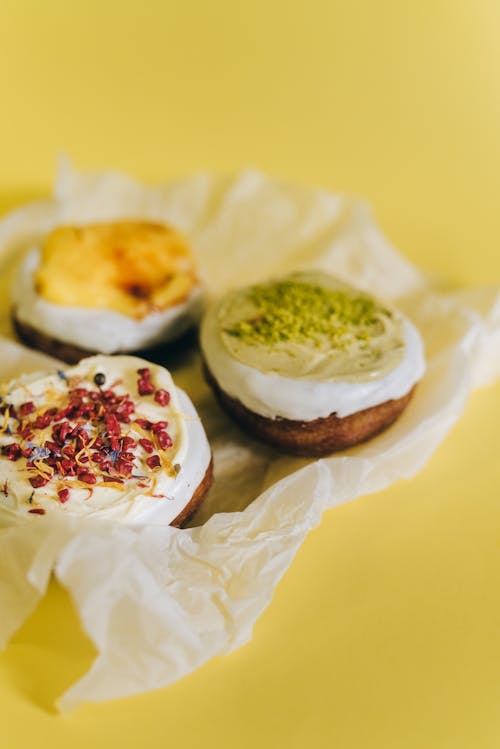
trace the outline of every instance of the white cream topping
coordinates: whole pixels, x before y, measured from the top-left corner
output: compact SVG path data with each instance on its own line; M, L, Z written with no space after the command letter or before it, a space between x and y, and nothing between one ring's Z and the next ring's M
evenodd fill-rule
M18 409L22 403L32 402L38 411L50 406L67 392L69 379L70 387L86 388L90 391L98 390L93 379L96 373L103 373L106 379L103 390L110 388L119 395L128 393L136 406L132 421L137 417L153 422L166 421L173 445L162 451L155 445L154 454L160 454L164 465L176 466L174 472L163 467L153 470L144 465L149 455L139 444L133 449L135 456L132 477L124 480L124 485L115 487L98 485L102 478L98 476L97 483L84 489L75 478L56 475L44 486L34 489L29 480L34 474L25 457L12 462L4 455L0 456L0 506L2 510L29 516L29 509L42 508L47 513L56 512L79 516L93 516L134 524L153 524L169 525L182 511L203 479L211 459L211 452L202 424L188 396L174 385L171 375L166 369L135 357L123 356L96 356L81 361L77 367L18 380L8 386L4 400ZM137 387L138 369L148 367L155 387L170 392L169 405L163 406L156 402L153 395L139 396ZM149 437L154 441L152 433L138 431L123 422L120 426L123 434L128 434L136 441L142 437ZM12 434L0 433L0 447L20 440L13 428L18 422L10 419ZM35 436L23 443L33 445L51 438L52 424L41 434L35 429ZM63 485L69 488L69 498L62 504L57 493ZM83 378L77 384L71 378ZM5 417L0 417L0 425L4 422ZM33 419L34 413L26 418Z
M179 337L200 319L202 309L202 292L200 286L195 287L186 301L161 312L154 312L139 320L134 319L115 311L63 306L46 301L36 291L34 278L40 263L40 251L37 247L27 254L19 270L13 285L12 298L17 318L45 334L58 340L92 351L97 351L108 354L138 350L174 340Z
M415 326L407 319L402 316L404 352L398 365L382 377L360 382L296 379L262 371L242 363L230 355L223 344L218 317L218 305L213 305L206 315L201 328L201 345L208 368L223 391L240 402L250 410L268 418L282 417L293 420L306 421L335 414L341 418L359 411L405 395L421 378L426 370L422 340Z

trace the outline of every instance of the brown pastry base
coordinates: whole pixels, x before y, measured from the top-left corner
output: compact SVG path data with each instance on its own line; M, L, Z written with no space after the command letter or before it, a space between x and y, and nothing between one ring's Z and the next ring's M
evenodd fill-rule
M69 364L77 364L81 359L101 353L95 350L84 349L69 343L66 343L52 337L17 319L14 311L12 317L12 324L19 339L30 348L38 350ZM168 350L170 346L177 351L179 347L184 348L190 341L192 337L192 328L178 339L153 349L147 349L145 358L156 360L155 353L163 354L163 349ZM125 352L132 353L140 356L144 351Z
M354 446L369 439L386 429L399 417L411 398L416 386L401 398L387 401L376 406L371 407L342 418L337 417L334 413L328 416L307 421L299 421L278 417L274 419L264 417L246 408L240 401L229 396L221 389L205 363L205 376L221 405L238 424L258 438L288 453L306 457L319 457Z
M213 459L211 459L203 479L196 489L191 499L181 512L170 524L171 526L180 527L196 510L200 506L213 482Z

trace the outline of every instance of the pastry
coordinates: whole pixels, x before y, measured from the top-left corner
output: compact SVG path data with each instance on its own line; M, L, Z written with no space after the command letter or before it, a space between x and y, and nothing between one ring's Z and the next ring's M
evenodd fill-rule
M193 255L184 238L174 228L161 224L143 221L118 221L80 226L60 226L51 231L38 246L29 251L19 269L13 288L13 322L18 335L23 342L70 363L75 363L85 356L96 353L107 354L138 351L173 341L181 336L198 321L201 311L201 288Z
M185 393L176 387L168 370L133 356L101 356L84 359L75 367L20 379L3 387L0 409L0 502L3 510L27 516L60 513L82 517L91 515L127 523L150 523L179 526L201 503L212 482L211 453L203 427L191 402Z
M422 340L415 326L401 314L328 274L317 271L295 273L266 283L232 291L211 307L202 324L201 343L207 378L221 404L242 427L264 441L293 454L316 456L348 448L383 431L403 412L425 370Z

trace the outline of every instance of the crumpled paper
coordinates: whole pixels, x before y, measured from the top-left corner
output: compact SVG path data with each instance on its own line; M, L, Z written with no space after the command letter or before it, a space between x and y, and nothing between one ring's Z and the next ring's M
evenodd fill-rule
M59 710L66 711L85 701L101 701L164 686L192 671L214 655L228 653L250 639L254 623L271 600L275 588L310 529L319 523L324 510L417 474L459 417L471 389L492 382L500 376L500 287L440 292L425 276L394 251L372 221L368 207L354 200L318 190L281 184L257 172L247 170L230 179L201 174L167 186L146 187L116 173L79 174L63 164L52 200L30 204L0 221L1 298L7 299L11 275L21 252L56 224L136 217L172 222L186 233L198 255L203 276L210 294L296 268L320 267L395 303L417 324L424 338L429 368L406 412L388 431L364 445L334 457L311 461L286 457L248 438L221 413L202 377L198 352L184 349L165 363L193 400L203 419L214 453L216 484L187 529L116 525L67 517L13 518L0 510L0 646L4 646L43 596L52 572L70 593L84 629L100 653L89 671L58 700ZM12 341L7 300L0 310L0 378L51 366L55 362Z

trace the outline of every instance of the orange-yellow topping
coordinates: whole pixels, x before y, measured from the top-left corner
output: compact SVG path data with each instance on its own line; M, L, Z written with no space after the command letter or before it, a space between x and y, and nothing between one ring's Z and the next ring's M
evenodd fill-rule
M119 221L110 223L58 227L47 236L42 246L41 263L36 275L36 291L46 300L55 304L112 310L139 320L154 311L162 311L184 301L197 283L196 266L191 251L182 235L171 226L145 221Z

